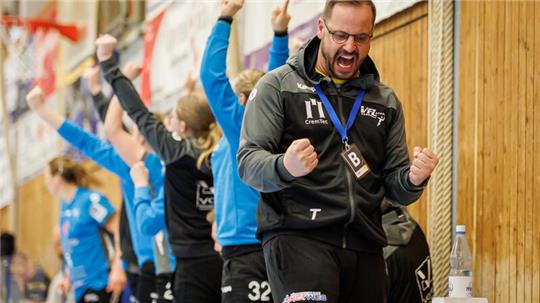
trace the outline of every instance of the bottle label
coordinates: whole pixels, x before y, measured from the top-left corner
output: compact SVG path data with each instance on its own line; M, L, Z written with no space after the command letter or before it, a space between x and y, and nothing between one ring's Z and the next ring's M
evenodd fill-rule
M472 276L449 276L449 297L460 298L465 298L472 297Z

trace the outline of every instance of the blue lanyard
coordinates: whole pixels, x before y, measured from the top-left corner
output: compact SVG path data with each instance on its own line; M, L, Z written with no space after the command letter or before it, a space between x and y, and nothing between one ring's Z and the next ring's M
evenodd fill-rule
M350 148L348 144L348 139L347 134L350 129L354 123L362 103L365 92L364 90L360 90L356 98L348 119L346 125L345 130L342 124L331 104L326 96L318 84L314 86L317 93L329 115L331 120L341 137L342 142L345 144L346 151Z

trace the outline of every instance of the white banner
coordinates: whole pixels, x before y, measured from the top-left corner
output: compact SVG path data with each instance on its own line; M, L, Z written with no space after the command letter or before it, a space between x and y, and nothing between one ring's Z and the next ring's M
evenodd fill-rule
M0 129L2 130L0 133L0 170L1 174L0 181L0 208L2 208L14 199L13 185L10 171L9 162L9 154L7 148L5 144L5 140L4 136L9 132L3 129L2 124L0 124ZM0 118L0 123L2 122Z
M174 2L166 7L162 17L159 11L155 18L162 18L158 24L153 24L156 20L148 20L148 25L153 31L145 31L145 64L149 64L150 68L149 82L150 100L144 100L150 102L154 110L166 111L171 108L176 100L180 95L186 77L190 72L197 78L201 57L209 34L217 19L219 13L220 1L203 1L197 2L185 1L183 2ZM144 82L141 95L145 96ZM156 39L151 43L146 43L149 39ZM143 74L142 82L145 79Z
M97 15L97 3L93 1L60 1L58 7L59 12L57 22L63 24L78 25L81 39L77 42L74 42L66 38L63 38L63 58L65 58L65 71L68 72L74 69L86 58L93 55L95 47L94 44L97 29L96 25Z
M40 174L48 161L61 152L60 145L60 139L55 130L44 122L33 112L27 112L21 116L15 124L16 130L16 153L17 157L16 166L17 180L19 184L29 178L37 174ZM56 110L56 99L54 95L47 99L47 106Z

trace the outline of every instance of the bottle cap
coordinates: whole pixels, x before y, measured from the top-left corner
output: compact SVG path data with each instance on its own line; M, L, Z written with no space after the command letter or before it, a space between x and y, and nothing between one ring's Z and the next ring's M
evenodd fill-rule
M465 233L466 229L466 226L464 225L456 225L456 232L461 233Z

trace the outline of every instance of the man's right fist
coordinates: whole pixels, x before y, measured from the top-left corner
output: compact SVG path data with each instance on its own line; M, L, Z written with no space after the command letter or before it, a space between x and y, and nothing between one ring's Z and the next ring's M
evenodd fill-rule
M222 5L221 7L220 16L223 17L232 17L242 8L244 1L245 0L224 0Z
M26 96L26 101L29 107L33 110L35 110L41 107L45 104L45 100L44 95L42 90L39 86L35 86Z
M102 62L107 60L112 57L114 50L116 47L117 43L117 39L112 36L108 34L104 35L103 35L96 39L96 43L97 49L96 54L99 61Z
M301 177L306 175L313 171L318 164L317 154L314 147L313 147L310 142L308 138L294 140L285 153L283 161L285 167L290 174L295 177Z

